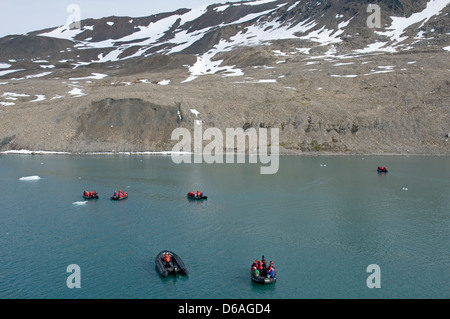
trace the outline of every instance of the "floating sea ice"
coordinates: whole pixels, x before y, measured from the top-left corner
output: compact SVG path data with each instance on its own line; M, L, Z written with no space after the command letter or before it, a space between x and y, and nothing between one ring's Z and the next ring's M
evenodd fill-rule
M83 205L84 205L88 202L86 201L76 201L78 202L74 202L71 204L80 206Z
M409 189L405 187L401 188L405 191L407 191Z
M42 179L38 176L30 176L26 177L22 177L18 180L23 181L33 181Z

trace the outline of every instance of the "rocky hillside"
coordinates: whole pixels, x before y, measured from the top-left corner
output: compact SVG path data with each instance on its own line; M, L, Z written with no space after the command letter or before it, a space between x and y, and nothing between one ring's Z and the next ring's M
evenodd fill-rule
M12 35L0 39L0 151L23 149L74 152L169 151L176 141L170 141L171 132L179 126L193 130L195 121L202 120L203 128L279 128L281 151L288 153L320 152L345 153L450 154L448 135L450 131L450 36L450 0L379 0L381 28L370 28L366 22L377 12L367 1L345 0L324 1L312 0L256 0L237 3L225 3L143 17L111 17L83 20L79 29L62 26L21 35Z

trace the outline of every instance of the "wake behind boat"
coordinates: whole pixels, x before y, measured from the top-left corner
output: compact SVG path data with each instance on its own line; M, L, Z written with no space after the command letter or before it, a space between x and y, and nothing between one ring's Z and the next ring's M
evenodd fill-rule
M176 275L178 274L183 275L187 275L189 271L179 256L174 253L170 251L164 250L157 255L155 259L155 265L158 271L162 277L166 277L171 274Z

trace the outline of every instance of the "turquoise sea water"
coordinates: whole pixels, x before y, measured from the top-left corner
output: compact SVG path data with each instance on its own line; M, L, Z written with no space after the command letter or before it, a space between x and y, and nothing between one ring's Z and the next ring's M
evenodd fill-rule
M260 175L260 164L175 164L167 156L30 156L9 155L0 157L0 191L3 199L0 207L0 298L63 298L238 299L373 298L450 298L450 162L448 157L376 156L281 157L279 173L272 175ZM190 269L190 276L161 278L155 269L154 257L164 249L175 251ZM249 276L250 263L263 254L275 263L279 279L274 285L260 286L252 283ZM68 289L66 282L68 276L67 267L72 264L80 265L81 288ZM377 264L381 271L381 288L368 289L366 282L368 277L367 266ZM203 190L208 197L205 202L189 201L185 194L192 190ZM100 200L83 203L82 190L97 190ZM113 190L126 190L130 198L121 202L110 201ZM388 166L389 174L378 174L375 170L378 165ZM22 181L20 177L39 176L40 180Z

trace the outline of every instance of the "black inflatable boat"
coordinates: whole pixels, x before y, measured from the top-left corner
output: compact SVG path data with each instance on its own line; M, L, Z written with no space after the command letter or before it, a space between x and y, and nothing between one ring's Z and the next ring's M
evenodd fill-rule
M164 250L157 255L155 259L155 265L158 271L162 277L166 277L171 274L176 276L177 274L184 275L188 275L189 271L179 256L174 253L170 251ZM166 255L169 255L169 262L166 261Z
M202 193L199 195L198 196L197 192L189 192L187 195L188 198L191 199L196 200L200 200L207 199L207 196Z
M94 199L98 199L99 197L98 193L97 192L93 192L93 194L85 192L84 191L83 198L87 200Z
M128 198L128 195L125 195L121 197L117 196L113 196L109 199L111 200L114 200L119 201L124 200Z
M251 275L251 279L254 283L261 284L271 284L275 282L276 280L276 273L274 277L266 278L268 277L261 276L255 277L252 273Z

